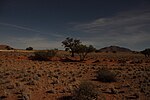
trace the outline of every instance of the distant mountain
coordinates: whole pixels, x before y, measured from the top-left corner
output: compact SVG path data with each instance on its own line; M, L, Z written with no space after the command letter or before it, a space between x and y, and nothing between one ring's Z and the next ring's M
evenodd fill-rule
M0 50L12 50L15 49L7 45L0 45Z
M99 52L132 52L130 49L122 47L116 46L108 46L110 47L105 47L98 50L96 51Z

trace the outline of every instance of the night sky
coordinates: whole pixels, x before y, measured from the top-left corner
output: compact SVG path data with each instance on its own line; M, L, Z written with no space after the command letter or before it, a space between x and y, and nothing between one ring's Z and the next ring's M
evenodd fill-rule
M27 47L31 46L36 49L51 49L56 48L63 49L61 42L67 37L72 37L81 40L84 44L91 45L95 46L97 48L101 48L106 46L115 45L129 48L133 50L142 50L146 48L150 47L150 0L0 0L0 44L6 44L11 46L15 48L25 49Z

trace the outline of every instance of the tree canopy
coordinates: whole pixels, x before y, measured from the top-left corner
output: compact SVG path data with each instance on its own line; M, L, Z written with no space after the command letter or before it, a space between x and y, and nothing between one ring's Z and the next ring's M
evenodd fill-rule
M67 37L66 40L62 41L62 43L66 51L70 51L71 53L71 57L74 57L75 50L77 49L77 46L81 44L80 40L71 38L69 37Z
M71 56L74 57L74 53L77 53L80 57L80 61L83 61L87 55L89 53L95 51L95 48L91 45L87 46L82 44L80 41L80 40L75 39L71 38L67 37L69 38L65 38L67 39L62 42L62 43L66 51L70 51L71 52Z

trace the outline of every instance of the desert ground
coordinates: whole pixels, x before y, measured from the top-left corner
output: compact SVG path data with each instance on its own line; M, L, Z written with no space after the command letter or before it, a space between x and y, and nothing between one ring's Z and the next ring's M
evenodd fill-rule
M49 61L34 61L27 58L33 54L33 52L9 51L8 52L4 51L0 51L0 100L68 100L66 96L71 96L73 89L77 87L81 82L86 81L93 83L95 86L98 96L97 100L150 100L150 58L145 58L143 54L127 53L98 53L91 53L86 57L85 61L80 62L78 57L76 54L75 58L71 58L69 53L61 51L58 52L56 56ZM96 79L97 71L101 68L106 68L115 73L116 73L116 82L101 82Z

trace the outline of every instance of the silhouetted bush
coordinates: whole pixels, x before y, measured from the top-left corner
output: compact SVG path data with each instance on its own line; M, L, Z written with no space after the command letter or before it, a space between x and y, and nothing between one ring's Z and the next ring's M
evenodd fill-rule
M117 53L117 51L112 51L112 53Z
M9 46L6 46L5 49L9 50L13 50L14 49Z
M76 52L80 57L80 61L84 61L84 60L88 53L96 51L95 50L95 48L91 45L88 46L81 44L77 46L75 50L75 54Z
M97 92L95 88L94 84L93 84L90 82L81 82L81 83L78 87L73 90L73 92L72 97L73 95L72 100L96 100L97 98Z
M71 57L74 57L74 54L77 53L80 57L80 61L83 61L87 55L87 54L96 50L92 45L87 46L82 44L80 41L80 40L75 39L71 38L67 37L69 38L66 38L66 40L62 41L63 46L62 44L63 47L64 45L65 51L70 51L71 53Z
M144 57L150 57L150 48L148 48L142 51L140 52L146 56Z
M73 100L72 97L73 96L63 96L59 98L57 99L59 100Z
M95 53L101 53L103 51L101 51L97 49L96 48Z
M33 50L33 47L29 47L27 48L25 49L27 50Z
M113 72L112 72L105 68L102 68L97 71L97 76L96 76L98 81L105 82L115 82L116 80L116 74Z
M76 51L77 46L81 44L80 40L75 39L67 37L66 40L62 41L63 46L62 44L63 47L64 45L65 51L70 51L71 53L71 57L74 57L75 49Z
M58 50L44 50L46 51L42 50L40 51L34 52L34 56L30 56L29 59L33 60L44 61L48 61L49 60L56 55L57 51Z

